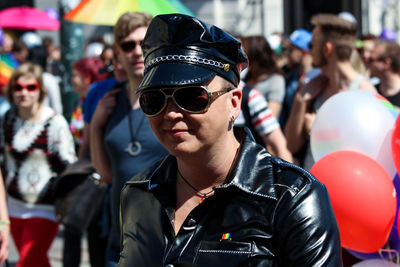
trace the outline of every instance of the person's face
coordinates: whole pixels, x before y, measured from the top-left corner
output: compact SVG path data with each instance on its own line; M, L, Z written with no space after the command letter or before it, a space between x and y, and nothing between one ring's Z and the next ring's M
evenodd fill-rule
M86 95L90 86L90 82L86 81L85 79L78 70L74 68L72 71L71 83L72 83L74 91L81 96L82 96Z
M303 54L302 50L298 48L293 45L290 45L288 49L289 56L288 57L289 62L288 60L289 65L296 66L300 65L302 60Z
M109 48L108 48L104 50L102 54L102 59L106 66L107 65L108 65L112 63L112 60L114 56L114 52L113 49Z
M301 63L304 68L312 68L313 63L313 59L311 55L308 53L304 53L303 57L302 58Z
M46 50L48 57L52 58L51 57L51 56L55 48L56 47L52 44L50 44L49 46L48 44L47 51Z
M369 60L369 65L370 71L372 76L381 77L385 70L387 65L382 57L383 51L384 53L384 48L380 45L376 45L372 51Z
M7 53L12 51L12 49L14 42L11 36L7 34L5 34L4 36L3 45L2 43L3 49L3 51Z
M143 78L144 70L144 61L142 53L141 44L143 42L147 28L148 27L139 27L122 40L118 45L117 51L120 62L127 73L128 77L137 78Z
M26 49L22 49L21 51L17 52L16 52L13 54L15 58L19 63L23 63L26 62L29 54L29 51Z
M54 60L61 60L61 50L59 48L55 48L52 52L51 54L51 58Z
M13 101L15 105L16 105L20 108L31 108L35 105L39 105L40 90L39 86L35 77L30 75L23 75L18 78L12 92Z
M209 151L221 145L222 147L227 141L227 136L231 115L237 116L236 112L240 111L241 90L237 89L233 89L217 98L210 106L206 112L196 114L187 112L177 107L172 99L168 99L167 105L161 113L154 117L148 117L150 126L158 139L165 148L174 156L186 156L196 152ZM207 86L213 92L228 89L226 83L222 77L215 76Z
M312 57L314 67L322 67L326 65L326 60L324 60L323 52L322 35L321 30L319 26L315 27L312 33L311 48L310 53Z
M363 44L361 51L361 56L365 65L368 67L370 67L369 66L371 55L374 49L374 45L373 41L367 40L368 41L364 41Z

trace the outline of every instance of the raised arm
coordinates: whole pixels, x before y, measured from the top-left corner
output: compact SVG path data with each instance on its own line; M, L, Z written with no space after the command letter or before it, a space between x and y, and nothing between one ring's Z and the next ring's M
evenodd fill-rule
M291 153L288 149L287 146L287 142L285 137L282 132L281 128L277 128L270 133L266 135L261 136L265 144L268 144L270 149L271 149L272 154L285 160L289 162L293 163L293 158Z
M324 76L320 75L311 81L306 85L300 88L296 93L290 115L286 124L284 131L287 140L288 148L293 154L298 152L302 147L307 140L307 136L308 134L305 130L306 115L309 111L310 106L312 105L312 101L320 94L321 90L326 86L327 80Z

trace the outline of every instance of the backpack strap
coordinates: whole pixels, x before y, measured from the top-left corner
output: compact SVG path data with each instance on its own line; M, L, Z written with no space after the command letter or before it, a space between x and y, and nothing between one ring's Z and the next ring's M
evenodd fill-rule
M247 84L246 83L242 90L242 99L241 106L245 120L245 125L250 129L251 129L252 122L251 124L251 118L248 105L248 101L250 92L252 88Z

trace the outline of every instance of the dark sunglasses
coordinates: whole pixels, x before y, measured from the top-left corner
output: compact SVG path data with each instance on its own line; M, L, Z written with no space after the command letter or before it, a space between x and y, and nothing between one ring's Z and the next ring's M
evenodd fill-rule
M220 96L233 89L231 88L213 92L211 92L207 86L188 86L186 87L182 87L175 89L161 89L144 91L140 94L140 98L139 100L142 111L149 117L153 117L159 115L164 109L167 106L168 98L172 98L177 107L189 113L202 113L208 110L212 102L216 100Z
M14 91L18 91L17 92L24 90L22 89L26 89L31 92L38 90L40 87L38 83L24 84L16 82L16 85L14 87Z
M385 61L385 58L381 57L375 58L370 57L369 59L369 63L377 62L381 61Z
M119 45L122 50L126 53L128 53L132 51L136 48L137 44L138 46L142 46L141 45L143 41L124 41L126 42L121 42Z

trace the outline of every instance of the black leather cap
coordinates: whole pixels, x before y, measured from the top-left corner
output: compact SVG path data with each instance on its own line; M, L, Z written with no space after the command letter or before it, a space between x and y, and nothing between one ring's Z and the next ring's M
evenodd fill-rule
M206 24L198 19L190 16L179 14L168 14L155 16L149 26L142 46L145 62L144 78L137 92L147 89L156 88L200 84L210 80L216 75L221 76L236 86L239 82L240 78L239 73L247 67L248 58L241 48L240 42L216 26Z

